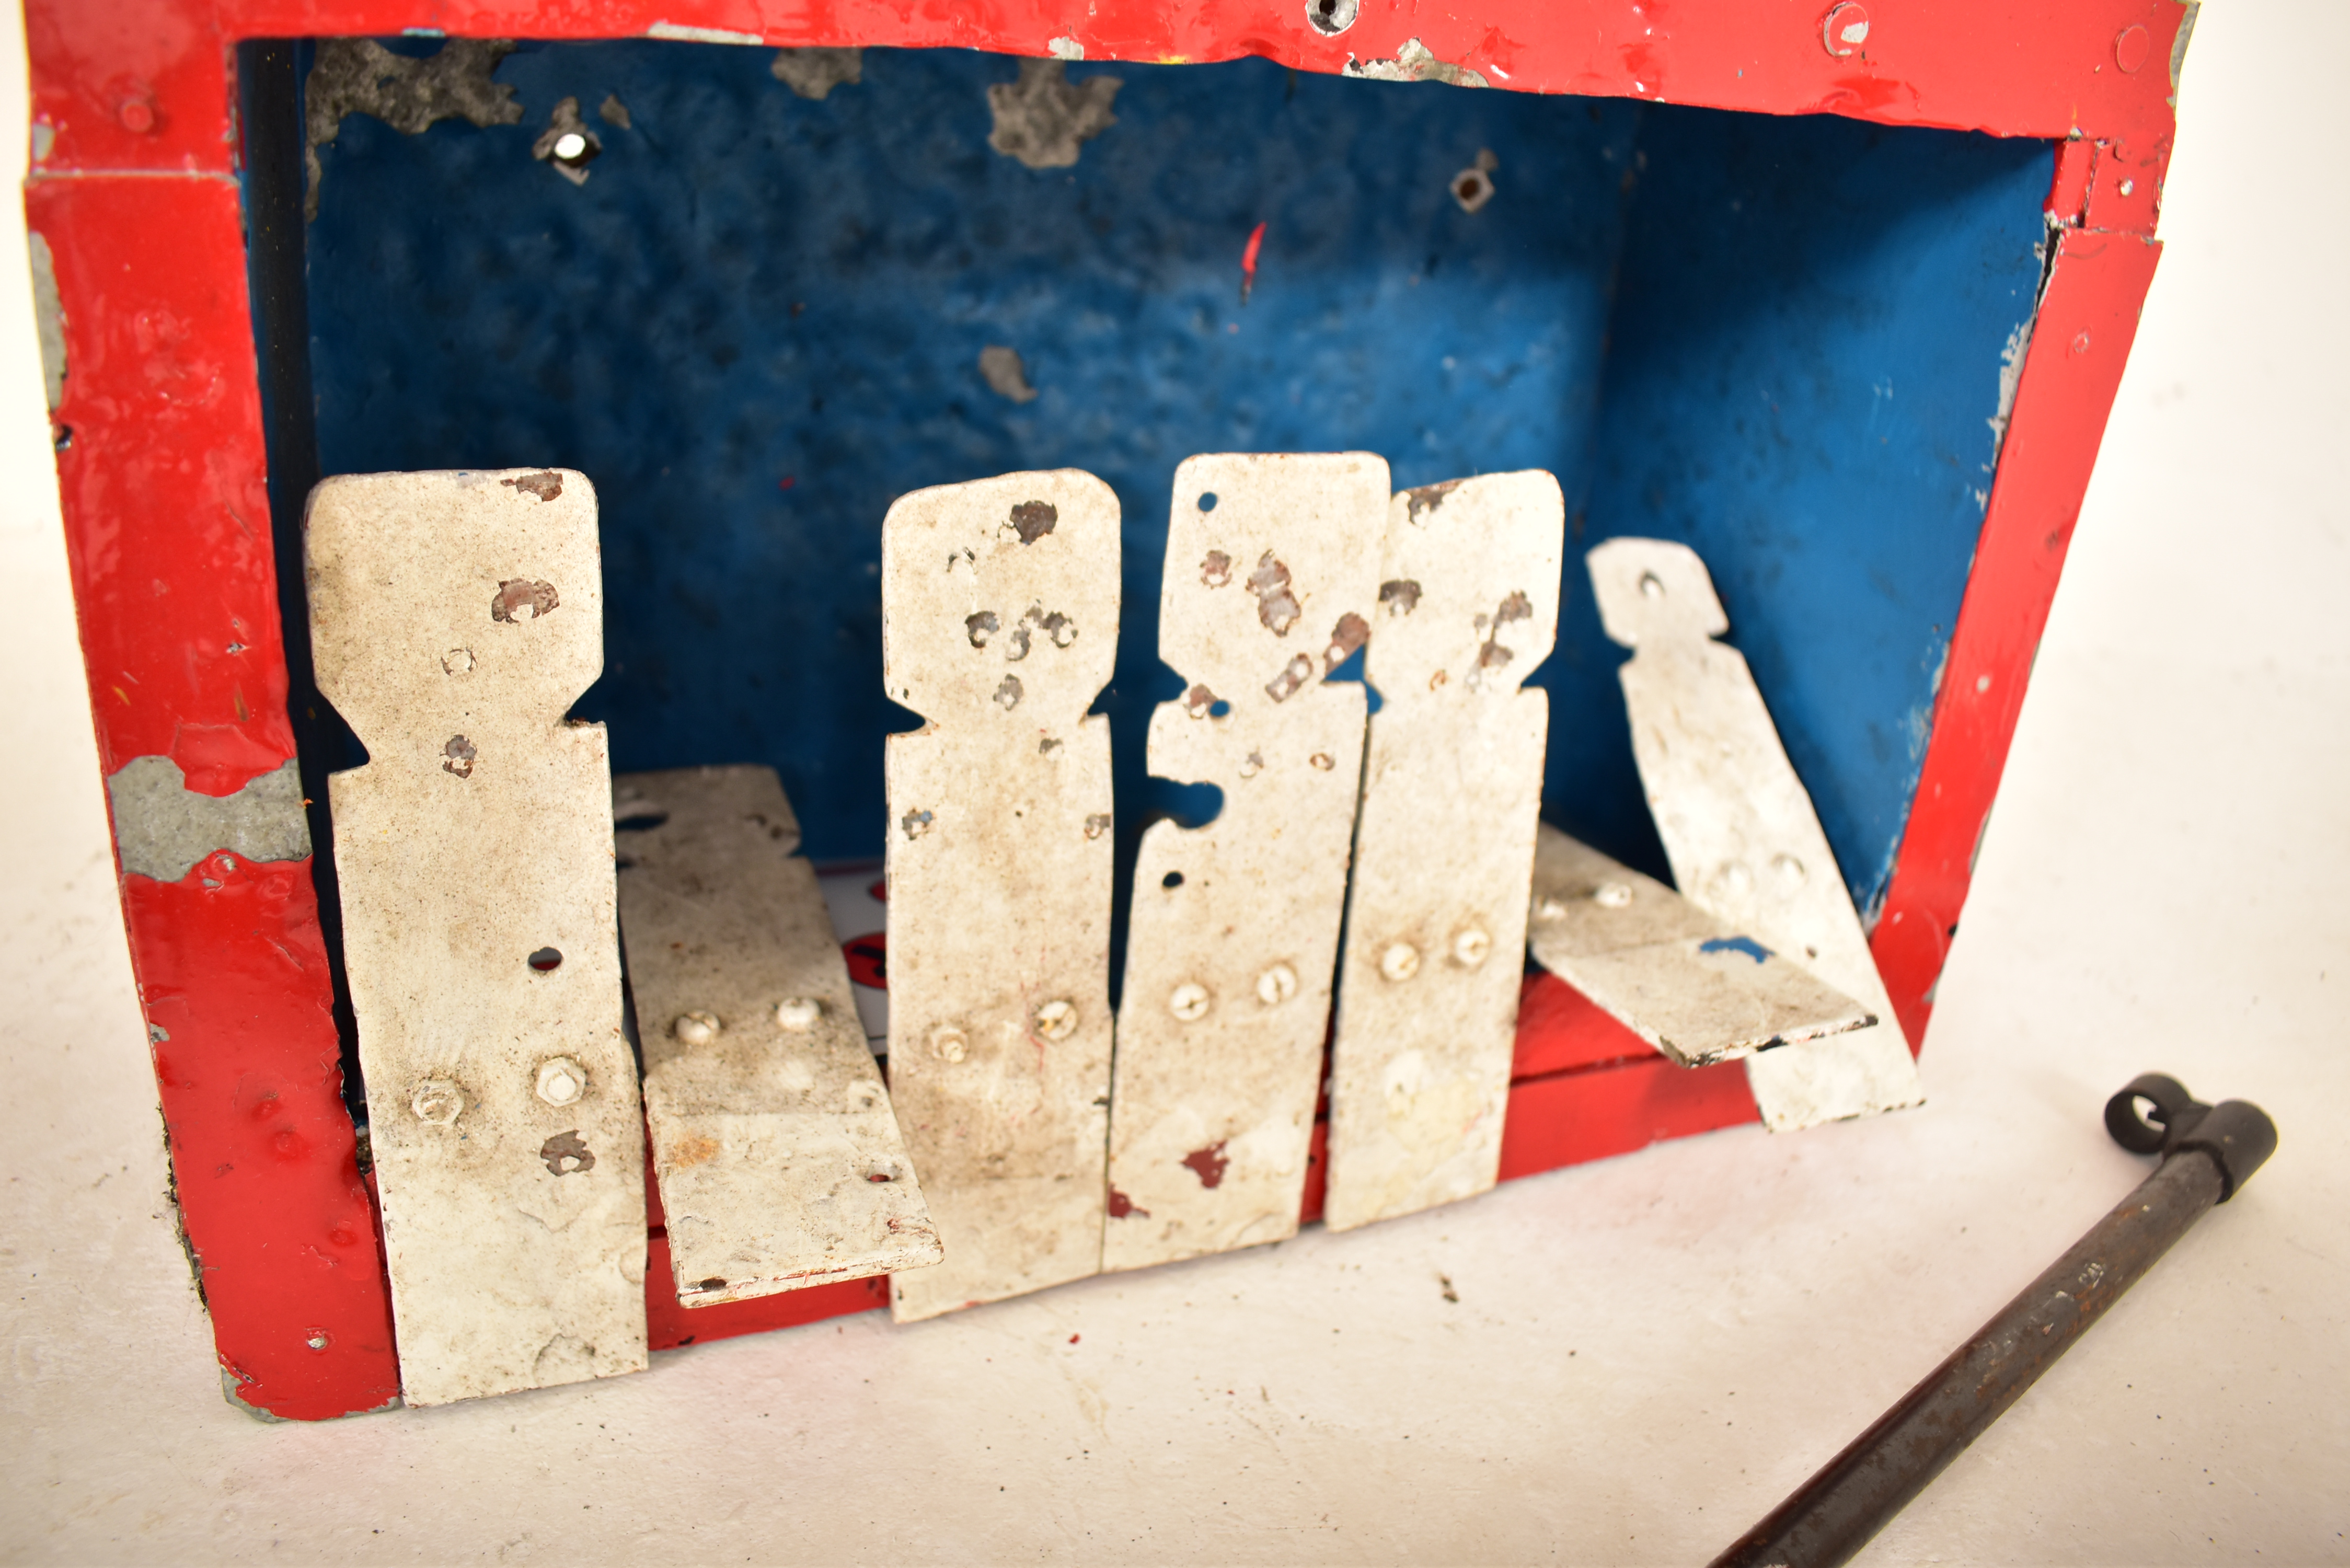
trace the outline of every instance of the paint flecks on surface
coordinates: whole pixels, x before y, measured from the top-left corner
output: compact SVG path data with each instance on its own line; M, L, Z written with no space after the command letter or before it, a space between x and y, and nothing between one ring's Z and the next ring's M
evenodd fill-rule
M1027 379L1023 358L1014 348L999 345L988 345L982 349L978 361L981 375L992 391L1018 404L1024 404L1034 400L1040 395Z
M620 130L632 130L630 116L624 103L614 94L608 94L598 109L598 118L608 124Z
M1227 1145L1226 1140L1220 1140L1213 1144L1189 1153L1180 1163L1196 1174L1204 1189L1212 1189L1219 1188L1230 1163L1223 1152Z
M991 84L987 95L994 123L988 140L993 150L1036 170L1074 167L1082 144L1117 123L1110 106L1122 83L1116 78L1097 76L1074 86L1066 79L1066 63L1059 59L1023 58L1016 82Z
M590 1171L596 1164L596 1157L580 1137L576 1128L554 1135L546 1140L539 1152L550 1173L558 1176Z
M1711 939L1700 943L1700 951L1707 954L1734 952L1749 957L1758 965L1765 962L1773 956L1772 951L1751 938L1742 936Z
M306 218L316 219L322 170L317 149L336 140L345 116L363 112L408 135L419 135L438 119L461 118L482 129L519 123L525 113L512 88L490 79L498 64L516 48L513 41L495 39L451 39L432 56L420 58L400 56L368 38L328 38L318 41L313 66L305 82Z
M1109 1218L1119 1219L1134 1216L1149 1219L1149 1210L1138 1208L1128 1195L1112 1186L1107 1191L1107 1211Z
M1284 701L1314 677L1314 664L1310 657L1301 654L1292 658L1278 674L1263 688L1275 703Z
M1392 617L1409 615L1417 606L1422 595L1421 584L1412 579L1392 579L1382 584L1379 590L1379 602Z
M770 67L771 74L801 99L821 102L837 87L857 85L861 81L862 48L806 47L780 49Z
M478 750L466 736L460 734L451 737L442 749L442 769L462 779L472 776Z
M1342 615L1333 630L1330 642L1324 655L1324 672L1326 677L1363 647L1369 638L1369 627L1363 618L1350 611Z
M1252 294L1260 259L1262 245L1267 226L1266 222L1260 221L1253 228L1244 244L1242 261L1241 303L1245 306Z
M37 339L41 357L47 408L53 412L60 406L68 370L63 311L51 248L40 232L29 232L27 238L32 277Z
M1201 581L1211 589L1226 586L1231 578L1231 556L1222 550L1210 550L1202 559Z

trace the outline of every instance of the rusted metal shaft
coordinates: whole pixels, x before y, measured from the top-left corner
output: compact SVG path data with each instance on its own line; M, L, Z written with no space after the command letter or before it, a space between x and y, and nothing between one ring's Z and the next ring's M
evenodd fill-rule
M2004 1411L2213 1205L2224 1201L2275 1147L2275 1127L2259 1108L2241 1101L2203 1107L2171 1079L2150 1075L2137 1080L2107 1106L2107 1123L2118 1140L2139 1152L2165 1149L2163 1163L2076 1244L1818 1473L1716 1559L1712 1568L1822 1568L1846 1563ZM2134 1106L2141 1099L2152 1101L2160 1130L2145 1126Z

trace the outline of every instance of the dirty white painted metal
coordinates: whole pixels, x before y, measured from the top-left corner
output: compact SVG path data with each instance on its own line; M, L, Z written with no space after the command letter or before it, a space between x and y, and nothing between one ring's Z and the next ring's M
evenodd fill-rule
M613 811L619 841L619 914L644 1065L643 1097L679 1301L689 1308L936 1263L942 1252L857 1012L849 980L812 866L795 855L799 829L774 770L758 765L639 773L616 779Z
M1877 1021L1866 1007L1669 888L1544 823L1534 868L1529 943L1534 958L1680 1066L1700 1066L1866 1027Z
M307 516L307 575L318 685L368 746L369 763L329 779L348 969L365 1075L405 1398L421 1406L636 1370L645 1366L643 1143L636 1068L623 1032L605 730L565 716L602 668L600 563L593 489L575 472L508 472L346 475L314 490Z
M947 1255L943 1264L894 1280L893 1314L905 1322L1093 1274L1099 1267L1112 1024L1107 987L1113 844L1108 722L1086 712L1113 671L1118 633L1120 516L1114 493L1092 475L1067 470L1014 474L909 493L892 505L883 527L884 679L889 696L930 722L887 741L889 944L891 1098Z
M1536 471L1479 477L1400 493L1389 501L1378 607L1374 615L1365 677L1384 700L1370 723L1334 1041L1326 1220L1343 1230L1471 1196L1495 1184L1512 1063L1548 720L1547 693L1519 689L1554 646L1563 562L1565 506L1554 476Z
M1188 684L1184 698L1157 709L1149 732L1151 773L1222 788L1222 814L1195 830L1165 821L1148 827L1140 844L1118 1028L1104 1267L1123 1270L1282 1239L1295 1232L1317 1094L1364 742L1366 700L1360 685L1324 681L1367 637L1376 605L1389 483L1386 462L1371 453L1193 456L1177 469L1161 597L1160 656Z
M1587 558L1604 628L1612 639L1636 651L1619 672L1630 718L1635 755L1660 837L1683 897L1865 1005L1876 1025L1750 1056L1747 1071L1766 1126L1783 1131L1921 1103L1915 1066L1868 949L1866 938L1807 794L1789 761L1742 655L1713 639L1729 629L1702 561L1684 545L1619 538L1596 547Z

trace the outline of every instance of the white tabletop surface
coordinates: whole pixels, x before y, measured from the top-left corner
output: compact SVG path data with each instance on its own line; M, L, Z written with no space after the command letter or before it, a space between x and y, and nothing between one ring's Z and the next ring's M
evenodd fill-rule
M1698 1563L1777 1501L2126 1193L2147 1168L2106 1141L2099 1108L2135 1073L2168 1069L2205 1096L2256 1099L2281 1123L2281 1152L2235 1202L2217 1210L1868 1551L1867 1563L2350 1562L2350 573L2348 8L2330 0L2214 0L2189 54L2163 260L2067 567L1924 1054L1924 1109L1788 1137L1737 1128L1520 1182L1448 1211L1054 1292L900 1330L876 1314L659 1355L643 1376L315 1426L259 1424L222 1402L204 1319L168 1221L156 1106L123 944L63 566L25 291L0 286L0 576L10 590L0 765L0 978L11 1000L0 1034L0 1559L13 1563L853 1561ZM0 57L0 103L22 103L21 45ZM0 278L25 275L12 208ZM7 124L0 166L24 167L22 124Z

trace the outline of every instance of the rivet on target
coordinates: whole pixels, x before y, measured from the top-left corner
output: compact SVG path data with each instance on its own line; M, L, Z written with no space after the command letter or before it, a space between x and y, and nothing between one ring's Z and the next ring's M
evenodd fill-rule
M1609 880L1599 885L1591 895L1593 901L1604 908L1617 909L1627 907L1633 899L1634 891L1627 884Z
M1280 1005L1297 992L1298 982L1295 971L1287 963L1276 962L1262 972L1257 980L1255 989L1261 1002L1267 1006Z
M1207 988L1196 981L1186 981L1179 984L1170 992L1169 1005L1174 1016L1183 1022L1194 1022L1205 1016L1211 1008L1211 999Z
M1821 36L1824 47L1833 57L1846 59L1861 48L1868 37L1870 27L1869 15L1865 5L1847 0L1832 7L1823 19Z
M1406 981L1415 975L1420 964L1419 951L1409 942L1398 941L1386 948L1379 958L1379 971L1387 980L1396 982Z
M457 1085L442 1080L429 1080L418 1085L411 1097L411 1108L418 1118L429 1124L442 1126L452 1125L463 1109L463 1094Z
M1077 1010L1071 1002L1056 999L1045 1003L1036 1010L1034 1021L1036 1033L1047 1040L1057 1041L1066 1039L1076 1032L1078 1023Z
M536 1075L535 1091L540 1099L550 1106L560 1107L572 1105L582 1099L588 1085L588 1074L580 1064L568 1057L556 1056L540 1064Z
M933 1033L931 1038L932 1051L940 1059L950 1064L958 1064L965 1060L969 1050L969 1038L963 1031L952 1026L943 1026Z
M823 1010L820 1002L813 999L795 997L779 1002L775 1009L775 1020L779 1027L790 1033L806 1033L812 1029L821 1017Z
M1455 934L1452 945L1452 956L1457 962L1465 967L1475 968L1482 964L1489 954L1492 947L1492 938L1480 928L1471 926L1463 929Z
M705 1012L689 1012L677 1018L672 1024L672 1035L682 1044L690 1045L706 1044L715 1038L723 1027L720 1020L714 1015Z

